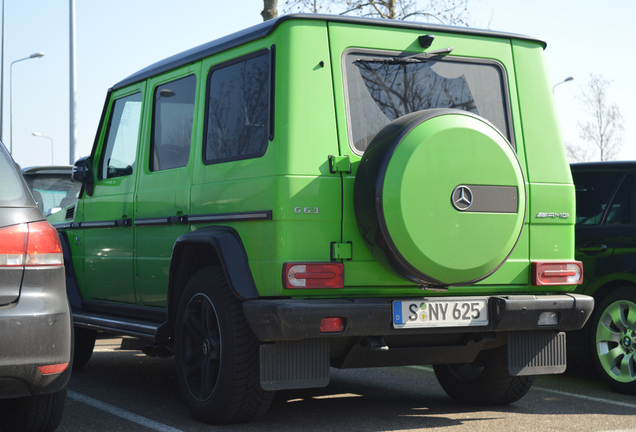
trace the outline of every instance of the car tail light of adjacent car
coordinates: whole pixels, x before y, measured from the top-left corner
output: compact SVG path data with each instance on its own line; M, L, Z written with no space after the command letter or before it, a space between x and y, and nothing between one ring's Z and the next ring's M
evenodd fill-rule
M58 364L38 366L38 369L42 375L48 375L60 373L64 371L68 368L69 363L61 363L59 364Z
M285 288L290 289L323 289L342 288L344 285L344 265L341 263L285 263L283 267L283 283Z
M581 262L577 261L568 261L564 262L552 261L538 261L532 263L532 284L536 286L557 285L577 285L583 283L583 266Z
M58 236L57 231L46 221L26 223L0 228L0 267L28 266L57 266L63 264L63 257L61 245Z

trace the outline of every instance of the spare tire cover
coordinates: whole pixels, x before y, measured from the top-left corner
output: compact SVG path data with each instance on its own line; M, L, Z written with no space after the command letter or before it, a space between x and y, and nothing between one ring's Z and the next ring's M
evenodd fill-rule
M354 207L360 232L375 259L404 278L420 284L440 286L465 285L481 280L493 273L505 262L517 243L524 223L526 208L526 193L524 175L514 149L495 127L483 118L465 111L446 109L435 109L417 112L402 117L389 124L375 137L362 157L356 176L354 190Z

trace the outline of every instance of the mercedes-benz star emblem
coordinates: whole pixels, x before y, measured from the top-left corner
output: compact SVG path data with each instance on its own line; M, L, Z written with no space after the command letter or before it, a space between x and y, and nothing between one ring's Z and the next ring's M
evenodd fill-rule
M468 209L472 205L473 201L473 195L471 190L467 186L461 185L455 188L452 193L451 200L452 203L455 208L460 211L464 211Z

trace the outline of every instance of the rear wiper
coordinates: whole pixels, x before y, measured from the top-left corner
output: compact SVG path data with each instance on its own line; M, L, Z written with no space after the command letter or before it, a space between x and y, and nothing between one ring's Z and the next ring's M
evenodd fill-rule
M419 63L425 61L431 57L436 55L447 54L453 51L453 47L450 47L442 49L426 52L426 53L403 57L391 57L369 58L359 58L354 61L358 62L385 63L392 64L396 64Z

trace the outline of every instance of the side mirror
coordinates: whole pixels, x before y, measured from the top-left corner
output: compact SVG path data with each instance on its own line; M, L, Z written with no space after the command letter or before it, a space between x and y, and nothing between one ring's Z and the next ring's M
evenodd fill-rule
M74 165L72 171L71 178L73 182L77 182L82 183L92 182L92 160L90 156L86 156L77 160Z
M72 170L71 177L71 181L76 182L83 183L84 186L89 196L92 195L93 189L93 165L91 156L87 156L77 160L74 165Z

